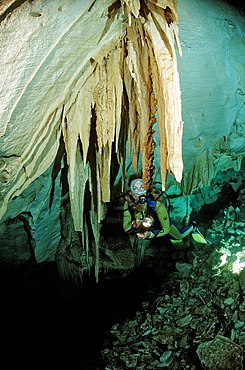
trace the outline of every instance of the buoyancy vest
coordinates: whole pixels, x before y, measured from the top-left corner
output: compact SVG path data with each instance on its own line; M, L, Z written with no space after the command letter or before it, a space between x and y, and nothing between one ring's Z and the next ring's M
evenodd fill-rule
M148 194L146 198L146 210L143 208L145 208L145 204L138 204L134 207L135 202L134 198L129 194L127 192L127 197L125 197L129 205L128 209L131 215L132 222L135 218L135 213L139 213L145 211L144 217L149 217L154 221L153 224L152 228L150 228L150 231L153 227L155 229L159 229L159 231L162 227L156 211L156 208L157 202L153 197L151 194Z

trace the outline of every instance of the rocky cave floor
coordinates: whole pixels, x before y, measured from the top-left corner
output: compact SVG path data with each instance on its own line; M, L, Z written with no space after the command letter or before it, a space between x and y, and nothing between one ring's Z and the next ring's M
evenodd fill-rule
M105 370L112 370L135 369L139 370L148 369L168 368L172 370L183 369L190 369L237 370L243 368L243 349L245 345L245 268L245 209L244 192L242 189L234 202L229 204L218 212L209 207L209 212L217 215L212 221L208 218L199 224L201 230L206 237L207 244L198 244L189 239L181 246L175 245L170 248L163 248L159 260L158 268L153 271L161 280L160 267L164 273L161 286L149 289L142 302L141 309L137 311L133 319L129 319L121 323L115 323L109 331L105 340L102 354Z
M61 284L55 264L51 263L35 266L31 264L19 269L1 267L1 326L2 352L1 361L4 369L12 369L17 367L55 369L92 369L97 370L150 369L167 368L172 370L181 369L193 369L237 370L243 368L243 349L245 345L245 262L245 191L241 190L235 200L217 211L213 219L199 220L199 227L208 241L207 245L195 243L189 237L182 246L158 245L154 258L145 256L140 265L123 277L119 273L101 277L99 283L95 283L93 276L85 276L83 286L79 288Z

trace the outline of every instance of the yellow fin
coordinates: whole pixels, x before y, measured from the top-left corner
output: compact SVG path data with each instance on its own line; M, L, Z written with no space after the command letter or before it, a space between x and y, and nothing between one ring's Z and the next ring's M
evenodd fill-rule
M195 241L199 243L206 244L207 244L207 242L203 235L202 235L198 229L196 229L193 233L192 231L192 236L194 240Z

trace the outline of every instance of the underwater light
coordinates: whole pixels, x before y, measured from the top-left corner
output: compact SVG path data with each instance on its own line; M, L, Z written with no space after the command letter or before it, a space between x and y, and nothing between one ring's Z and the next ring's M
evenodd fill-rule
M219 267L224 266L222 265L226 264L227 260L227 254L223 254L220 259L221 259L221 263L220 263Z
M227 248L221 247L219 253L223 253L220 256L220 263L217 264L212 267L213 270L218 270L216 274L213 276L221 274L224 270L228 269L230 271L234 274L239 274L244 268L245 270L245 248L234 254ZM237 246L237 244L233 244L232 246ZM235 257L235 262L234 260Z
M235 273L239 273L244 269L245 265L245 253L243 252L237 252L236 255L236 260L232 265L232 272Z

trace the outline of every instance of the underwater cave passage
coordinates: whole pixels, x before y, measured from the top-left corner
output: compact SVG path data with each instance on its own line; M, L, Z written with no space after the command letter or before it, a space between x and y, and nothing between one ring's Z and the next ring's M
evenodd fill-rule
M127 276L123 278L118 274L109 279L101 276L99 282L95 282L94 276L84 276L83 286L79 288L61 282L55 262L41 264L37 266L27 266L20 268L10 268L2 265L0 272L1 278L0 286L1 290L1 313L2 359L11 369L15 366L35 367L37 364L49 368L93 369L100 361L100 354L105 336L112 325L134 317L137 311L142 309L142 301L149 288L154 282L152 270L143 268L136 268Z

